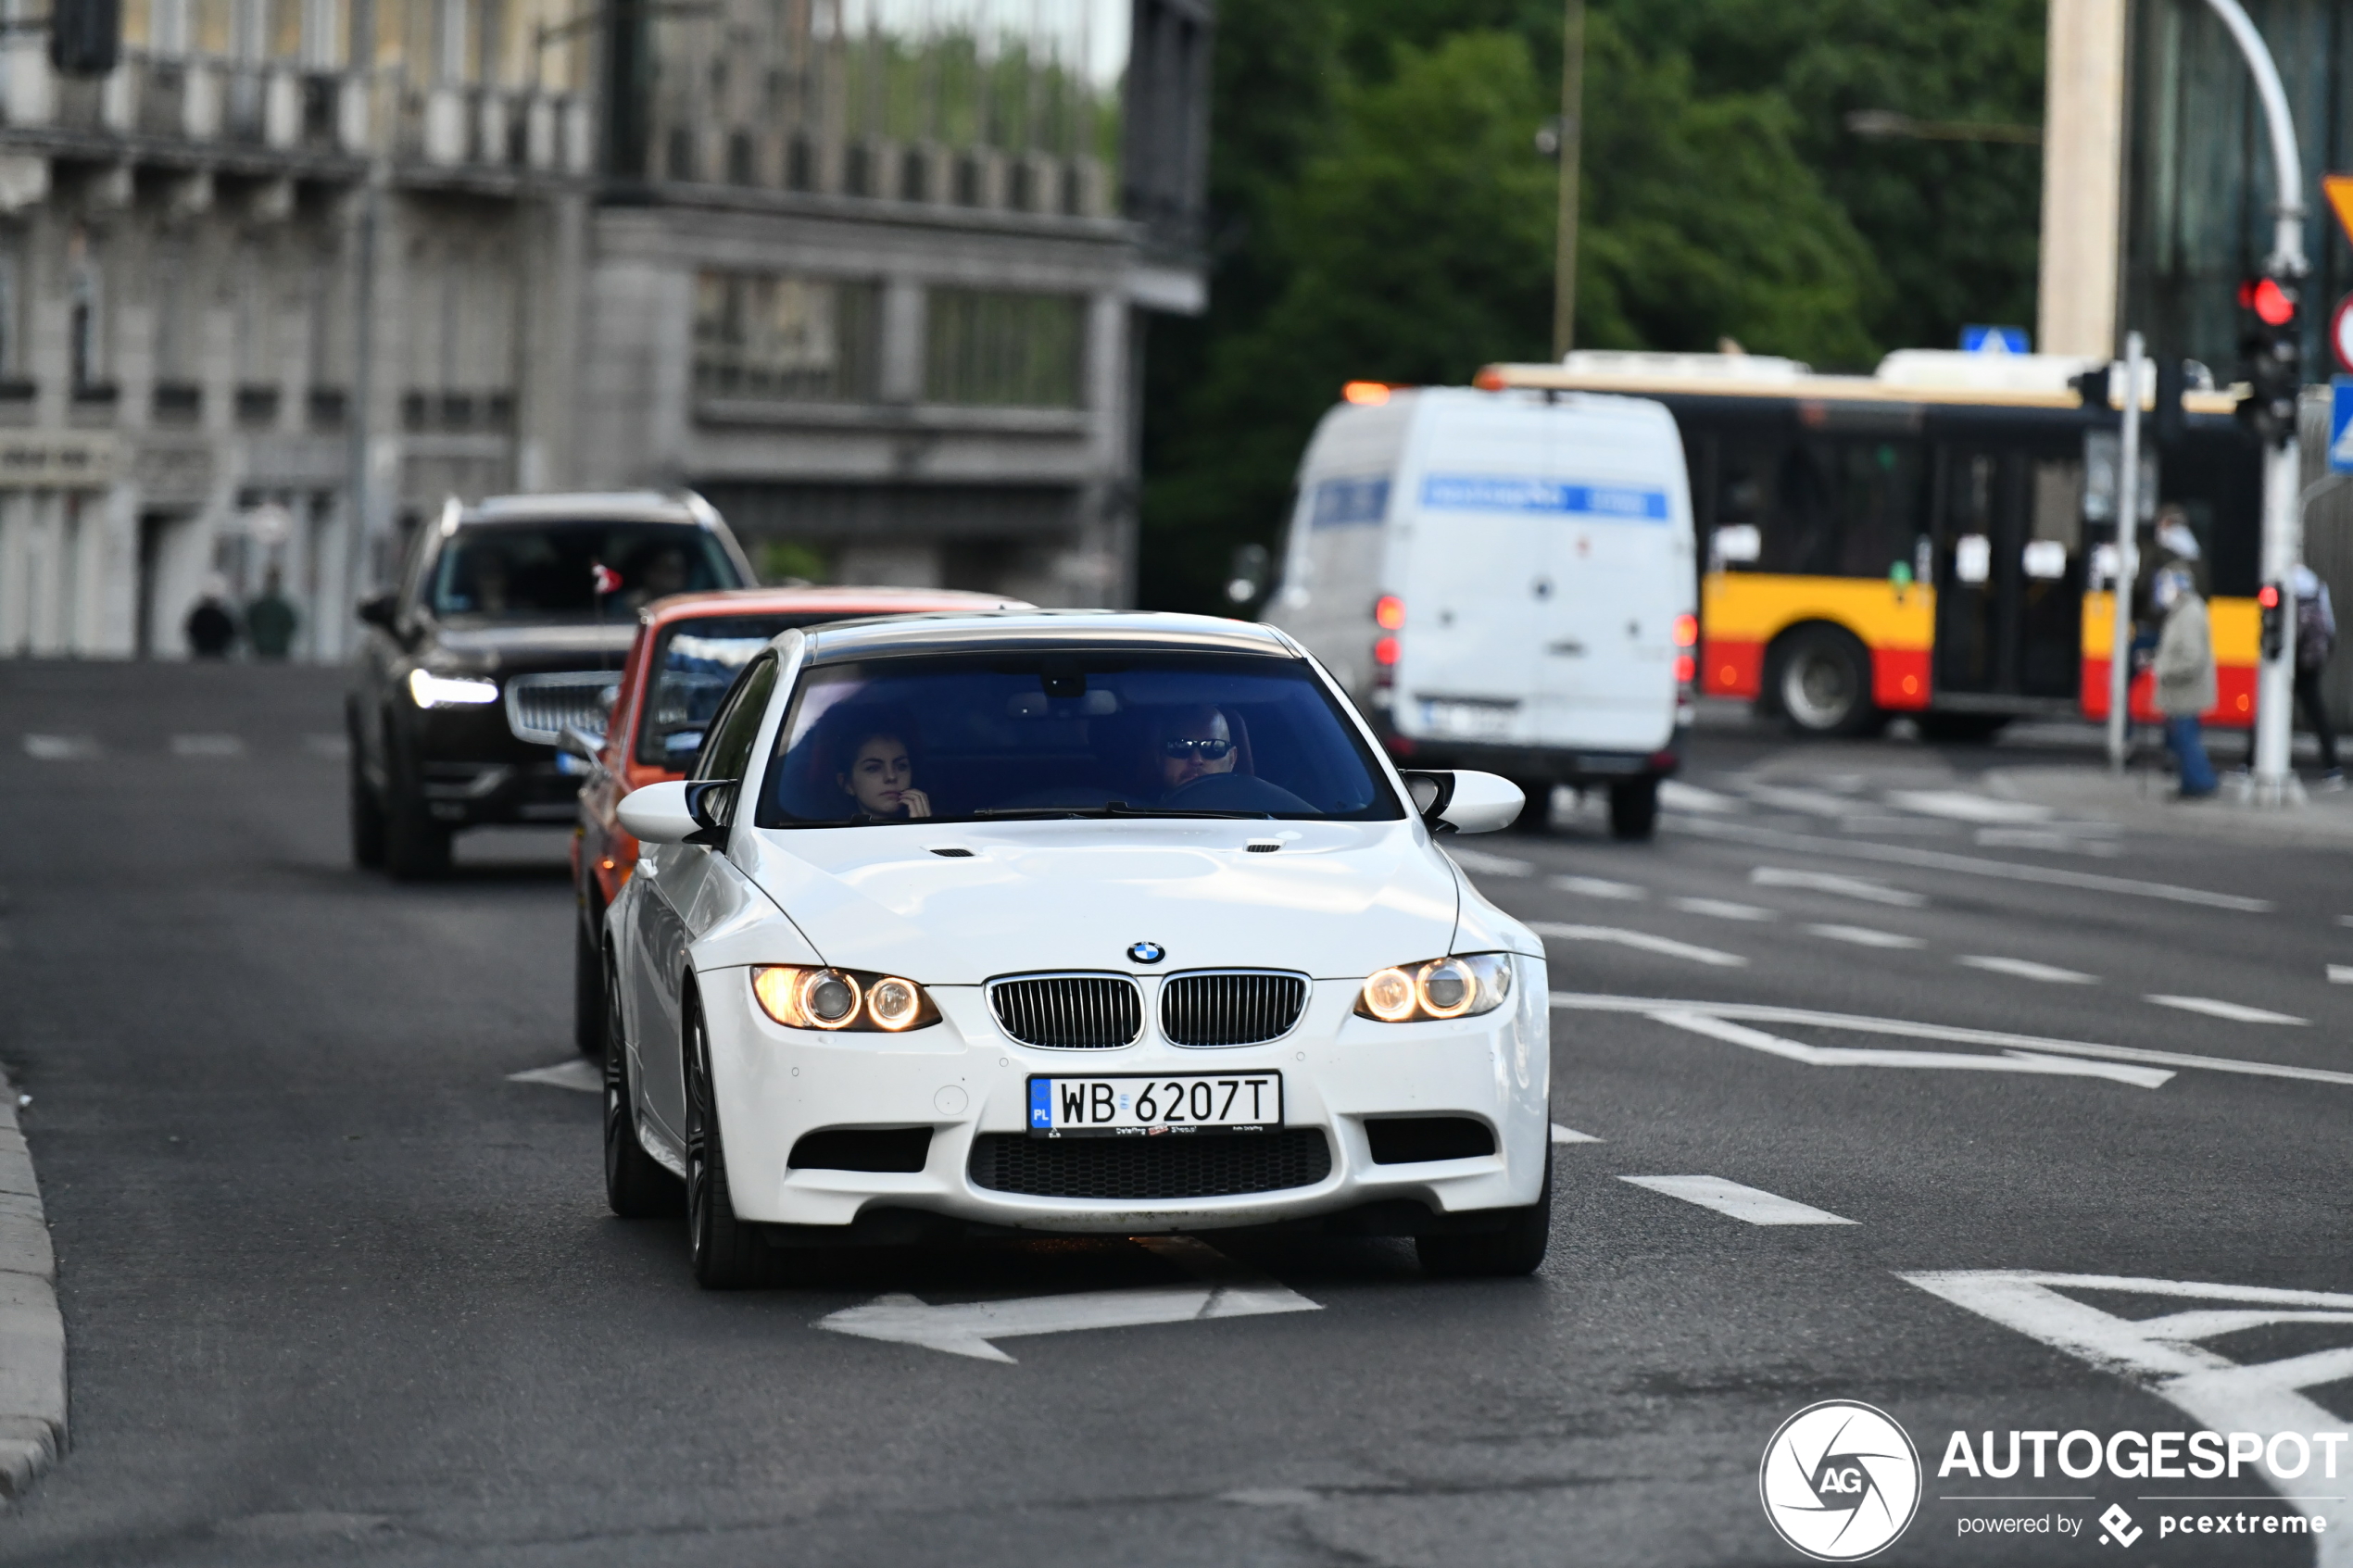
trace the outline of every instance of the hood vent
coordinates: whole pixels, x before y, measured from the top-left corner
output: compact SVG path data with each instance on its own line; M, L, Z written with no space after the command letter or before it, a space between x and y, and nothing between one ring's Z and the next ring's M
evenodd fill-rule
M942 858L960 859L974 858L974 851L963 847L928 847L930 853Z
M1277 852L1282 847L1281 841L1269 839L1255 839L1248 842L1245 847L1246 852L1256 854L1269 854Z

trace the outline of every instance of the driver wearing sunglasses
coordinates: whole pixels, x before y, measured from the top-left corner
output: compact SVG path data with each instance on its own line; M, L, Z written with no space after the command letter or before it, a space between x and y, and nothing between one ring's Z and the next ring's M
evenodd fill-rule
M1214 707L1202 706L1176 709L1164 717L1156 729L1153 757L1164 793L1172 793L1203 776L1234 771L1238 750L1226 717Z

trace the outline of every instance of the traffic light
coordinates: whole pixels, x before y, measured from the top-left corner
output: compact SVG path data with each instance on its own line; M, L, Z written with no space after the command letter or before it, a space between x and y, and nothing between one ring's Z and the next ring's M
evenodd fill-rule
M2261 659L2268 662L2280 658L2285 646L2285 603L2282 586L2274 582L2261 584L2257 596L2260 617L2259 645Z
M2296 433L2296 405L2302 383L2299 303L2295 281L2271 274L2243 282L2238 302L2247 317L2240 342L2243 375L2251 389L2237 409L2239 420L2258 441L2269 445L2281 445Z
M51 0L49 58L54 69L66 77L100 77L112 73L120 60L121 35L121 0Z

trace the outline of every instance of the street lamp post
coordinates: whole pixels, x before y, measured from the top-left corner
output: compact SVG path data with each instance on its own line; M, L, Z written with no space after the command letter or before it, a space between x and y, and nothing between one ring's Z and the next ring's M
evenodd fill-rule
M2243 54L2255 82L2271 141L2277 183L2273 245L2264 268L2268 275L2294 282L2309 270L2302 232L2305 210L2300 157L2284 92L2271 51L2237 0L2207 0ZM2262 653L2259 669L2252 787L2255 800L2267 804L2283 804L2294 795L2290 767L2294 654L2292 637ZM2300 445L2292 422L2284 439L2269 447L2264 458L2261 561L2262 582L2286 588L2301 558Z

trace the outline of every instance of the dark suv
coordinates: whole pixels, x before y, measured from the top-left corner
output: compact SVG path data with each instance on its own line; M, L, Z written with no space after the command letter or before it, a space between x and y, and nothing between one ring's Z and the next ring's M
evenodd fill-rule
M583 766L556 749L566 726L602 731L608 693L617 681L643 605L672 593L748 585L755 580L742 551L713 508L692 493L528 495L493 498L470 508L450 500L438 518L419 527L394 590L363 601L358 614L367 626L346 706L350 742L350 822L354 861L408 879L445 872L455 831L484 823L571 823Z

